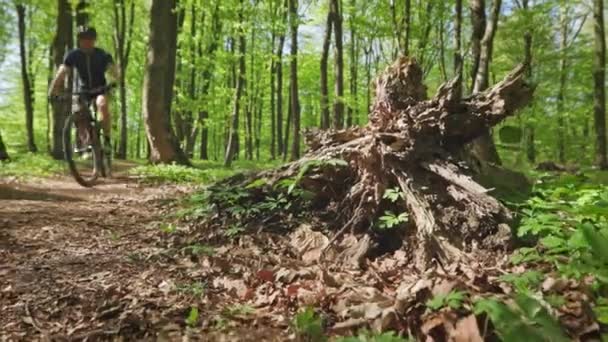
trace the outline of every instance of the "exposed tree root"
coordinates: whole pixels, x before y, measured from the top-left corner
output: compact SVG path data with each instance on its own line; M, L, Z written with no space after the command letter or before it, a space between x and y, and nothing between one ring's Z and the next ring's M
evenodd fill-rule
M470 177L471 171L460 156L464 146L529 102L533 91L523 80L523 66L519 66L502 81L485 92L461 99L457 97L456 80L443 85L432 99L426 100L426 88L422 82L422 71L413 59L401 58L386 70L376 82L376 98L368 126L337 131L308 131L305 138L311 150L301 159L278 169L247 176L237 176L215 185L212 189L244 189L257 179L266 179L265 185L248 190L252 198L260 200L284 191L274 186L285 180L297 183L298 188L312 195L306 210L318 213L331 213L323 221L338 232L330 241L327 250L346 232L365 233L371 240L356 247L358 259L374 246L373 239L381 234L377 226L378 218L388 210L398 213L408 212L408 221L400 225L404 245L411 253L418 269L427 269L434 258L441 262L461 260L477 249L491 250L504 248L510 244L511 234L508 224L511 218L508 210ZM388 189L400 192L396 201L387 200L384 195ZM228 207L220 199L211 197L219 209ZM230 217L219 215L214 220L231 221ZM362 251L361 246L369 250Z

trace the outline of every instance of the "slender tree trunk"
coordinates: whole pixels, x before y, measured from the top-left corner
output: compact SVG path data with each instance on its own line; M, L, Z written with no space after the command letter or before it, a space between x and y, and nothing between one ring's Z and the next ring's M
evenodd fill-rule
M52 46L52 56L54 67L57 68L62 64L66 51L73 47L73 26L72 9L69 0L57 0L57 8L56 31ZM51 154L53 158L58 160L63 159L64 155L63 153L62 132L67 113L69 113L70 105L68 102L52 102L52 115L53 119L52 132L52 143ZM66 91L71 92L72 83L70 77L63 86L69 90ZM66 83L68 87L65 87Z
M89 23L89 14L88 9L89 5L87 1L85 0L79 0L77 5L76 6L76 14L75 18L77 27L78 26L87 26Z
M357 34L355 21L356 9L356 0L351 0L350 6L352 11L349 16L350 36L350 91L352 104L348 106L347 123L348 127L352 126L354 122L358 123L358 104L357 93L358 71L358 67L359 63L358 58Z
M28 68L28 61L25 43L26 37L26 7L22 4L17 4L16 7L18 22L19 45L21 66L21 72L24 101L27 142L27 147L29 152L37 152L37 148L35 144L34 133L34 110L33 103L34 99L33 94L33 89Z
M209 157L208 150L209 130L207 120L209 117L209 112L208 108L210 103L209 94L211 83L216 65L214 57L220 44L222 27L220 16L220 11L219 2L216 2L215 8L212 17L212 39L206 50L205 55L211 57L205 66L202 75L201 84L201 93L205 101L206 108L199 111L198 123L190 134L195 136L198 135L199 126L201 131L200 154L200 159L207 160ZM200 43L198 48L199 58L203 57L202 43Z
M227 168L231 166L237 152L237 147L239 124L240 102L246 87L246 39L244 29L242 26L239 33L239 56L238 54L239 67L238 76L236 82L236 89L234 98L233 111L231 119L230 131L227 146L224 163ZM239 16L239 21L243 26L244 22L244 0L240 0Z
M323 43L320 67L320 81L321 97L320 101L321 113L321 129L328 129L330 126L329 93L328 86L328 63L329 51L331 43L331 36L333 28L333 23L334 17L331 4L333 0L329 0L325 33Z
M126 91L126 73L128 64L132 32L134 20L134 15L135 1L131 0L128 21L125 0L114 0L114 42L118 66L120 73L118 82L119 86L120 118L120 132L118 148L116 155L117 159L126 159L128 146L128 123Z
M526 123L524 127L525 128L526 150L526 156L529 163L534 164L536 161L535 136L535 129L534 125L530 123ZM524 62L527 66L526 74L528 78L531 78L533 70L532 67L532 33L528 30L524 35ZM529 0L522 0L522 8L526 11L528 11Z
M470 0L469 3L471 14L472 31L471 42L472 65L471 74L471 89L474 88L479 67L481 52L481 42L484 36L484 32L486 25L485 4L485 0Z
M491 61L493 49L493 42L499 18L501 5L501 0L493 0L492 4L490 21L486 25L484 34L481 43L481 47L477 72L473 89L474 94L478 93L486 89L489 84L489 66ZM500 158L498 154L489 130L488 130L472 143L472 150L474 155L481 160L497 164L501 163Z
M559 85L557 99L557 111L558 133L557 141L558 159L560 163L564 164L566 160L565 149L565 132L566 132L564 115L565 95L568 69L567 71L567 42L569 31L568 9L566 5L560 9L560 48Z
M277 79L276 99L277 103L277 143L278 153L283 156L286 152L287 148L284 143L283 130L283 51L285 40L285 32L282 28L279 38L279 42L277 50L277 63L276 67ZM284 23L287 23L287 0L285 0L285 3L282 14Z
M2 138L1 131L0 134L0 161L6 161L10 159L5 145Z
M462 8L463 10L462 0L456 0L455 6L454 29L454 63L453 61L455 77L458 77L458 83L456 86L456 90L458 98L462 97L463 91L463 61L461 43L462 45Z
M150 25L149 42L143 88L143 108L147 135L150 146L150 160L154 163L170 163L175 162L179 164L189 165L189 161L181 149L172 129L170 116L173 93L173 87L175 80L175 69L177 42L177 29L176 0L152 0L150 18Z
M335 41L334 48L334 57L335 87L334 110L334 128L339 129L343 128L344 124L344 73L343 50L343 31L342 27L343 19L340 0L330 0L331 11L333 12L334 20L334 37Z
M293 124L293 135L291 155L291 160L299 159L300 155L300 107L298 81L298 28L299 24L298 7L298 0L289 0L290 8L291 45L290 78L290 90L291 108Z
M403 50L402 52L404 56L409 56L410 52L409 49L411 38L411 0L405 0L404 13L404 17L403 21L404 25L404 37Z
M594 0L594 19L595 49L593 69L594 87L594 113L595 135L596 140L595 147L595 163L601 169L608 169L606 132L605 76L606 60L606 48L604 18L604 5L603 0Z
M255 95L256 82L254 82L255 54L255 26L252 22L251 34L250 63L250 74L251 82L249 82L250 89L248 93L248 101L246 111L246 156L248 160L253 160L253 154L254 128L255 124L254 123L255 108L256 94Z

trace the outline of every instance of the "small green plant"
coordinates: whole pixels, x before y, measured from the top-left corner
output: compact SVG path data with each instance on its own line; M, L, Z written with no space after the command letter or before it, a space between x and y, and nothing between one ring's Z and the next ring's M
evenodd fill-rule
M168 234L172 234L176 232L177 231L177 227L175 224L171 223L163 223L162 225L161 223L160 230L163 232Z
M513 307L511 307L496 299L482 299L475 303L474 314L486 314L493 324L499 337L505 341L539 341L564 342L569 340L565 335L556 321L539 301L525 294L515 294Z
M313 308L307 308L299 312L295 317L293 321L293 325L298 341L314 342L325 341L327 340L324 334L323 323L321 317L315 312Z
M234 238L236 237L245 231L245 229L243 226L236 224L232 224L224 231L224 235L229 238Z
M426 306L432 310L436 311L444 307L449 307L455 310L462 308L463 303L466 298L466 293L461 291L452 291L447 294L443 295L438 295L431 299L432 300L427 301Z
M391 229L396 227L404 223L408 222L409 216L406 212L397 215L390 211L386 211L384 215L379 218L380 223L379 224L380 229Z
M191 308L187 317L185 321L188 326L192 328L199 324L199 311L197 307L191 307Z
M395 203L400 200L404 200L405 199L405 195L401 189L397 187L395 188L391 188L386 190L383 196L384 199L387 199L392 202Z
M176 292L192 295L196 297L200 297L204 293L206 286L206 284L201 282L195 282L190 284L186 284L176 285Z
M213 247L199 244L193 244L182 248L183 251L188 254L197 256L202 255L206 255L210 256L214 254L215 251Z

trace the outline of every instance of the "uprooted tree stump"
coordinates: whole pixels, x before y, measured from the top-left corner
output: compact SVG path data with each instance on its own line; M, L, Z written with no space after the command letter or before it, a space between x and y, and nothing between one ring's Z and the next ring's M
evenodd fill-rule
M401 245L408 251L419 269L427 269L434 258L440 261L453 261L465 258L473 251L502 249L509 245L512 235L508 224L511 218L509 211L484 188L470 177L470 170L462 158L464 146L529 102L534 91L524 81L524 66L519 66L500 82L486 92L459 99L457 89L458 81L454 80L441 86L433 99L427 99L426 88L422 81L423 72L413 59L400 58L377 79L375 85L376 98L367 125L361 128L307 132L306 139L310 149L303 158L277 169L246 176L240 175L217 184L211 188L222 191L230 188L248 192L250 198L259 201L287 190L275 186L285 180L290 180L312 197L308 210L318 213L328 227L336 231L330 245L346 231L364 235L354 254L360 257L369 251L383 233L373 226L387 210L408 213L408 222L401 225ZM220 211L214 217L225 225L229 223L221 211L227 207L217 196L212 200ZM388 189L398 189L395 202L386 199L384 195ZM269 222L262 212L257 222Z

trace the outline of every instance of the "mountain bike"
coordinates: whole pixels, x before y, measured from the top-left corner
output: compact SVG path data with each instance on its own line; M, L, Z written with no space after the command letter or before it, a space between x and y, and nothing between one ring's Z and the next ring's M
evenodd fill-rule
M71 174L77 183L85 187L92 187L99 177L111 177L112 156L110 142L106 141L102 142L101 127L97 117L98 112L94 100L96 95L108 93L115 86L112 84L94 89L75 92L70 95L53 96L53 100L60 100L72 102L71 110L65 121L63 131L63 140L64 156Z

